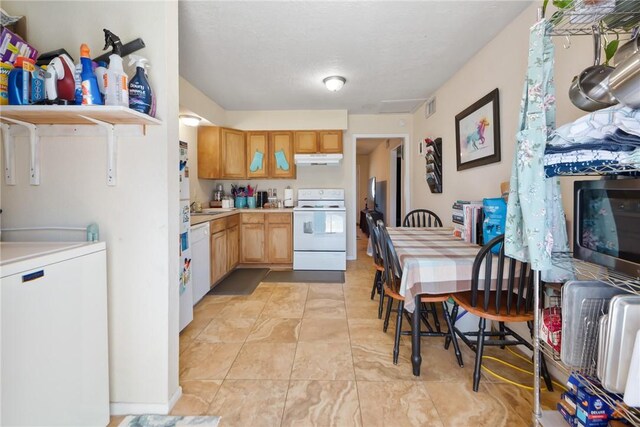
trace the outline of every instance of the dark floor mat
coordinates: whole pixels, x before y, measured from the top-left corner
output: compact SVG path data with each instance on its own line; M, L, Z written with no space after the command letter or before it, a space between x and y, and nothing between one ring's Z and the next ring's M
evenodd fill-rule
M231 273L226 278L207 293L207 295L250 295L264 278L269 271L269 269L263 268L238 268Z
M290 282L323 283L344 283L345 279L344 272L340 271L326 271L304 270L300 270L296 271L270 271L262 281L265 282Z

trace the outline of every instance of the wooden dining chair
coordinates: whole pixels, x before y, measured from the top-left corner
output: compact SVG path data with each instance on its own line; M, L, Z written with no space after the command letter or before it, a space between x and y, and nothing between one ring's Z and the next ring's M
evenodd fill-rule
M381 248L379 240L373 231L376 227L372 216L370 213L366 213L366 219L370 233L370 236L375 272L371 294L371 300L373 300L377 292L379 294L378 313L379 320L382 316L384 299L383 276L385 270L381 252Z
M481 374L482 359L485 346L504 346L523 345L533 351L532 344L504 324L508 323L526 322L532 337L534 316L533 299L533 273L527 264L504 255L504 234L496 237L482 247L473 262L471 290L452 294L455 304L451 315L455 332L476 354L473 378L473 391L478 391ZM462 332L454 325L459 306L468 312L479 317L478 332ZM550 377L541 354L541 371L548 390L553 390ZM486 320L498 322L498 329L494 331L486 331Z
M414 228L427 227L442 227L443 225L439 217L433 212L426 209L416 209L407 213L403 221L403 227L410 227ZM435 303L433 303L425 310L432 314L437 331L440 332L440 325Z
M403 227L442 227L442 222L438 216L433 212L429 210L425 209L417 209L411 211L407 213L403 221Z
M382 221L378 221L373 232L377 234L382 247L383 260L385 268L384 287L385 296L389 297L383 331L387 331L391 311L397 312L393 354L393 363L398 364L400 335L411 335L411 331L402 331L403 317L407 317L411 326L409 315L404 309L404 298L400 293L400 289L402 273L402 268L394 246ZM448 326L448 332L434 331L427 319L425 310L421 310L422 322L427 327L427 331L420 331L420 336L439 337L448 337L452 341L459 366L463 367L462 355L460 351L446 303L451 294L444 294L440 295L422 295L421 304L430 304L441 303L445 319ZM393 301L397 301L397 309L393 309Z

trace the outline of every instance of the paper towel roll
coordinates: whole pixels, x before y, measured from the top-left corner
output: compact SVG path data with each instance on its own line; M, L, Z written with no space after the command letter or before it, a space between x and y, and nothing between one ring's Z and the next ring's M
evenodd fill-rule
M284 190L284 207L293 207L293 189L287 188L285 189Z

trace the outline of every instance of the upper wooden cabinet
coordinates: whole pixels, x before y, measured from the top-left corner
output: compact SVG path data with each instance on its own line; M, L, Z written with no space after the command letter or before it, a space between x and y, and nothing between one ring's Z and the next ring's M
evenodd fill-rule
M270 160L269 158L270 169L269 176L272 178L296 178L296 167L294 161L294 137L293 132L287 131L278 131L276 132L269 132L269 138Z
M245 136L243 131L225 128L210 126L203 126L198 128L198 177L206 179L226 179L245 178L247 174L246 151Z
M255 132L246 132L247 156L246 160L247 168L247 178L265 178L269 177L269 166L271 162L271 157L269 151L269 137L268 132Z
M329 131L318 131L319 139L319 151L322 153L342 153L343 151L342 131L336 131L333 130Z
M220 142L221 136L221 128L212 126L200 126L198 129L197 159L198 163L198 178L209 179L216 179L221 177L220 162L220 158L221 146Z
M310 154L318 152L318 135L316 131L294 131L295 149L295 154Z
M245 136L244 132L232 129L222 128L222 148L221 152L222 168L222 178L246 178L246 155Z
M342 153L343 149L342 136L342 131L338 130L330 130L326 131L294 131L295 143L295 154L301 154L326 153Z

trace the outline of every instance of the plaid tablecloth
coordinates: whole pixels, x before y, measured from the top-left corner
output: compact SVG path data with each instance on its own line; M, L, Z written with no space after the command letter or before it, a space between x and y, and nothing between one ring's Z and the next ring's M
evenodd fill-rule
M412 313L415 305L415 296L419 294L442 294L454 292L467 291L471 289L472 268L475 257L480 250L480 246L465 242L453 236L451 228L387 228L392 242L398 255L403 271L400 293L405 297L405 308Z

